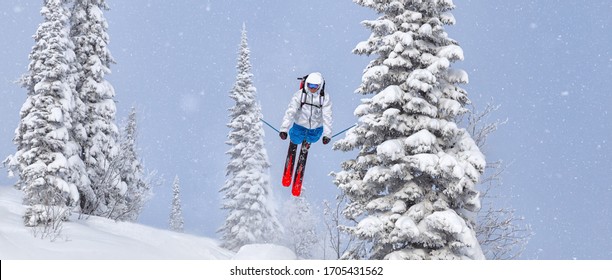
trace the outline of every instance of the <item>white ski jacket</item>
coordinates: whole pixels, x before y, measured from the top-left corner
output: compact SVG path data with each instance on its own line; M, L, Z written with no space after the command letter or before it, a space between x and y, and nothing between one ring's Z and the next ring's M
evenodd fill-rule
M281 132L287 132L292 124L295 123L309 129L315 129L323 126L323 136L326 137L331 138L332 128L332 103L327 92L324 96L320 96L319 90L314 93L310 93L307 89L304 93L300 88L293 96L285 113L280 129Z

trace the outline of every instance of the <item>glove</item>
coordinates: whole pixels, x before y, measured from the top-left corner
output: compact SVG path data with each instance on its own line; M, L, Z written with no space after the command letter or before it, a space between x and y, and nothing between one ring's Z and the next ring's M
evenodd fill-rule
M279 135L282 140L286 140L287 138L287 132L280 132Z
M329 143L331 139L329 137L325 136L322 138L322 143L326 145L327 144Z

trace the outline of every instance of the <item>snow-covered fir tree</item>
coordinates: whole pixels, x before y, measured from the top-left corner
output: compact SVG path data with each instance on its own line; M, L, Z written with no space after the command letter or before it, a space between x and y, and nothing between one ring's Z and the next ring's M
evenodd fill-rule
M180 184L179 177L175 175L172 188L173 192L172 207L170 215L169 220L170 229L177 232L183 232L184 228L184 221L182 213L180 195Z
M74 2L71 20L72 24L70 35L75 44L76 64L76 81L77 101L81 104L75 112L77 126L73 130L82 149L81 156L85 164L90 184L81 186L81 211L86 214L90 214L102 216L111 216L112 207L119 201L124 200L127 192L126 185L121 183L119 173L112 166L119 152L119 145L117 141L119 132L115 122L116 108L114 100L115 93L113 87L104 77L110 73L110 64L114 62L108 47L109 40L108 25L102 11L108 9L104 0L80 0Z
M150 181L146 180L144 172L144 168L141 162L136 144L137 136L137 126L136 109L132 107L119 139L120 151L111 164L111 171L118 172L122 186L126 191L125 195L117 196L114 205L109 205L109 213L108 217L118 220L136 221L141 212L146 202L150 198L152 185Z
M70 173L79 191L80 198L79 203L79 209L87 208L85 205L95 202L96 198L95 194L91 186L91 182L89 178L85 164L83 160L83 152L80 145L84 142L86 135L84 131L85 111L86 107L82 101L77 90L77 86L81 84L79 70L81 68L79 63L75 60L70 65L69 83L73 93L74 106L71 113L72 119L72 128L69 133L71 137L75 140L78 145L78 158L74 157L72 166ZM74 11L75 4L74 0L65 0L67 7ZM71 17L70 22L74 22L74 16L71 12ZM71 39L73 39L71 34Z
M73 163L78 156L78 145L71 136L72 122L71 112L74 108L74 99L70 85L70 67L74 60L73 45L69 37L69 22L70 12L65 7L65 0L45 0L41 12L43 19L34 36L35 44L29 56L30 61L28 71L21 79L21 84L27 91L27 98L20 111L20 121L15 132L14 142L17 147L17 152L6 159L10 174L16 174L19 178L15 186L24 192L24 204L29 206L24 218L26 225L33 226L54 223L65 218L69 210L78 203L79 193L71 173Z
M313 257L313 253L320 239L317 235L317 220L311 205L308 201L305 192L306 188L302 188L302 194L298 197L291 196L285 203L284 202L282 223L285 231L286 245L293 250L297 257L301 259L310 259Z
M355 0L356 4L373 9L380 15L378 19L361 22L373 32L368 40L358 44L354 50L355 54L376 56L365 69L357 93L372 96L363 100L355 111L358 121L357 126L349 131L346 137L335 144L334 148L345 151L358 149L359 153L355 159L345 161L342 165L343 170L335 174L335 184L346 193L350 203L343 212L358 224L348 229L363 242L351 251L344 258L387 259L482 259L484 256L475 236L473 219L480 206L479 194L475 187L485 167L485 158L467 131L456 124L457 117L467 111L465 105L469 103L466 91L458 85L468 81L467 72L450 68L452 62L463 59L463 53L457 42L447 36L444 26L454 24L455 20L451 12L454 6L451 0Z
M243 245L257 243L274 243L282 230L275 213L268 173L269 163L263 140L264 132L260 119L262 118L261 108L256 99L256 89L253 85L250 58L250 51L248 47L246 28L243 26L237 62L237 77L233 88L230 93L230 97L235 101L235 105L230 109L230 120L227 125L230 129L226 143L231 147L227 153L230 159L226 169L226 181L220 191L223 195L222 202L222 208L228 211L224 224L219 230L222 234L222 247L236 251Z

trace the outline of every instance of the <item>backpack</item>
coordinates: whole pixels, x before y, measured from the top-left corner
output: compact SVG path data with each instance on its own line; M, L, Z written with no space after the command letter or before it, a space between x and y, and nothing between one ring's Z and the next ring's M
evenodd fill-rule
M325 96L325 82L323 79L323 83L319 92L319 97L320 101L319 105L308 103L306 101L306 93L307 95L306 89L306 85L305 85L308 75L306 75L302 77L299 77L296 79L300 80L300 84L299 89L300 89L302 93L301 100L300 109L302 108L304 104L306 104L320 108L322 108L324 96Z

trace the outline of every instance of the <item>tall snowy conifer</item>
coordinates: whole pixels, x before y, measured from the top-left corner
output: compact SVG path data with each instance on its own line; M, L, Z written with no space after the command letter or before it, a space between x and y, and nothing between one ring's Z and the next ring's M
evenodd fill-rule
M120 151L111 164L111 170L118 172L122 189L126 189L125 195L117 196L114 204L109 207L110 211L108 217L118 220L136 221L142 210L146 201L148 200L151 194L151 183L145 179L144 169L137 152L136 142L137 138L137 128L136 109L132 108L121 134L119 140Z
M81 211L86 214L105 216L111 215L112 207L126 195L127 189L120 181L119 172L112 166L119 151L118 139L118 129L115 123L116 107L113 99L115 95L113 87L104 77L110 73L110 64L114 62L107 45L109 41L107 22L103 15L103 11L108 9L104 0L80 0L74 2L72 17L72 26L70 35L75 44L75 51L77 62L77 75L76 81L77 101L82 104L75 112L76 124L74 131L77 139L82 149L81 156L85 164L90 184L81 186Z
M257 243L268 243L275 242L281 230L280 224L276 216L273 204L268 172L270 166L263 141L264 133L261 121L262 115L260 106L256 99L256 89L253 85L250 58L250 51L247 44L246 29L243 25L237 65L237 76L235 84L229 96L235 101L235 105L230 109L230 122L226 125L230 128L227 143L231 148L226 153L231 157L226 169L226 182L220 191L223 195L222 209L228 210L228 214L224 224L219 230L222 234L222 246L230 250L237 251L242 245Z
M183 232L184 228L184 221L182 213L180 195L180 184L178 176L175 177L172 188L173 192L172 207L169 219L170 229L177 232Z
M368 20L361 22L373 32L368 40L358 44L354 50L357 55L376 55L364 71L362 83L355 93L374 96L363 100L354 112L359 120L357 126L348 132L346 137L335 144L334 148L345 151L358 149L359 153L355 159L342 163L342 171L335 174L335 184L346 193L350 201L344 212L347 217L359 223L350 228L350 232L363 241L360 246L351 251L345 258L385 259L480 259L484 258L473 229L473 219L480 206L479 192L474 188L485 167L485 159L470 135L456 124L457 117L466 112L465 105L469 103L466 91L457 85L468 82L467 72L449 68L452 62L463 59L463 52L458 43L447 36L443 26L454 24L455 20L450 11L455 7L451 0L355 0L356 4L373 9L381 16L376 20Z
M29 56L30 62L27 73L21 78L21 84L27 91L27 98L20 111L20 121L15 132L14 142L17 147L17 152L5 160L12 175L16 173L19 177L16 187L24 192L24 204L29 206L24 218L26 225L33 226L44 224L55 223L64 218L70 208L78 203L79 197L78 191L70 172L74 158L78 156L78 146L71 137L72 121L71 113L74 108L74 99L70 85L70 67L74 60L73 45L69 37L69 11L65 7L65 0L46 0L41 11L44 20L39 26L34 36L35 44Z

